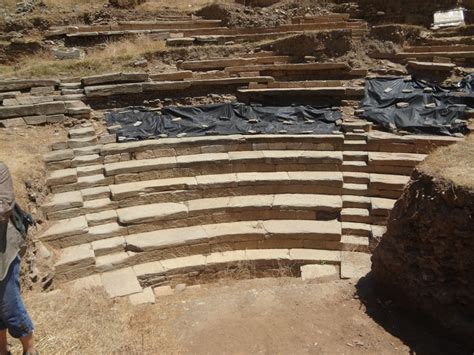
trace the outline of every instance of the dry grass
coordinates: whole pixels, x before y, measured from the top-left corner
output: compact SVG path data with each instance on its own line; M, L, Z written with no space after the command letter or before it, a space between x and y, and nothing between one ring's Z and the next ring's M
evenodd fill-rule
M129 304L127 299L115 300L109 299L102 289L88 291L60 290L49 294L33 293L26 295L25 302L35 325L36 330L37 346L40 353L49 354L109 354L113 353L128 354L153 354L164 353L169 354L178 352L175 342L165 331L161 325L160 314L160 304L134 307ZM12 342L14 352L19 353L20 349L17 343Z
M43 160L43 155L48 151L51 144L56 141L65 140L66 134L64 128L49 126L43 127L35 127L34 129L26 127L18 128L13 130L7 129L0 130L0 160L6 163L10 170L13 177L15 191L17 199L23 207L27 207L28 198L25 183L31 184L39 194L40 190L44 190L45 168ZM38 200L41 197L37 196Z
M135 71L138 70L129 64L142 57L146 57L158 52L165 51L166 47L164 41L159 40L155 40L147 36L140 36L134 39L128 39L116 42L110 42L105 49L101 49L95 48L88 52L84 60L55 60L50 52L44 52L34 56L26 56L20 59L16 64L8 66L0 66L0 75L6 76L29 77L81 76L116 71Z
M424 172L428 174L439 178L447 182L473 190L474 190L474 136L471 135L462 141L456 144L438 149L431 154L427 158L419 167Z
M43 0L44 4L51 10L58 8L66 8L85 9L90 8L90 6L98 7L108 2L107 0ZM10 10L14 10L16 6L17 0L0 0L0 8L4 8Z

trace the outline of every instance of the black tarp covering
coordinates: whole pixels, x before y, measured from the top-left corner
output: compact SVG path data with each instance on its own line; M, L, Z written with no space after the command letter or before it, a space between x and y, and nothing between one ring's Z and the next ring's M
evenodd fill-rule
M404 130L414 133L450 135L456 133L467 133L467 122L463 121L466 108L474 108L474 76L468 76L458 84L447 88L416 79L408 80L396 77L390 78L372 78L366 80L365 96L361 103L361 108L365 112L361 115L368 120L377 123L390 130ZM398 108L397 103L406 102L410 106L403 108ZM435 103L436 107L426 107L427 104ZM426 92L426 88L431 88L431 92Z
M283 133L294 134L327 134L341 129L335 122L341 118L341 110L334 110L328 107L302 106L286 106L282 107L272 106L248 105L240 103L230 103L226 104L215 104L202 106L170 107L164 108L161 113L150 111L144 108L131 108L125 111L111 112L106 113L107 126L120 125L121 127L117 133L117 141L140 140L159 137L165 135L169 137L175 137L184 133L188 136L245 134L261 133L266 134L279 134Z

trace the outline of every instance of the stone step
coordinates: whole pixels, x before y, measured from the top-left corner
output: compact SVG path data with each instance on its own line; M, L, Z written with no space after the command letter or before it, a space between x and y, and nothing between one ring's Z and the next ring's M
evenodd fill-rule
M343 204L343 208L356 208L369 209L371 206L371 199L370 197L353 195L343 195L342 198Z
M396 199L392 199L380 198L372 197L371 200L371 214L374 216L388 217L395 204L397 200Z
M368 157L368 153L365 151L343 151L343 157L344 161L358 161L367 162Z
M338 218L342 205L342 200L340 196L308 194L279 194L271 195L235 196L192 200L180 203L166 203L122 208L117 210L118 220L121 225L127 226L129 233L136 233L172 227L182 227L205 223L227 222L254 219L282 219L325 220Z
M343 194L346 195L364 196L368 196L368 192L367 185L368 184L343 183Z
M358 121L345 121L342 125L342 130L347 133L348 132L355 132L356 129L361 129L365 132L369 132L371 130L372 124L372 123L365 121L360 120Z
M369 252L369 238L364 236L350 235L342 235L341 240L341 242L343 246L343 251L365 252L365 253Z
M58 277L68 279L70 275L80 275L85 276L90 274L91 270L95 273L103 272L130 265L153 261L179 256L187 256L224 250L267 249L279 249L296 248L330 250L341 250L340 238L341 224L337 221L313 221L271 220L262 221L238 222L164 230L106 239L62 249L56 268Z
M412 168L424 160L426 156L425 154L405 153L398 153L376 152L368 152L368 162L369 166L379 166L402 167L407 167Z
M367 143L366 141L358 140L345 140L343 147L343 150L346 151L363 151L367 149Z
M110 156L119 158L123 161L125 154L129 156L127 160L131 160L130 154L134 153L134 159L144 159L145 156L158 158L160 157L206 153L222 153L234 151L263 150L301 150L310 151L314 150L331 151L336 151L341 150L345 137L341 134L317 135L267 135L260 134L256 135L239 135L217 136L190 137L153 139L140 141L105 144L102 148L100 154L104 156Z
M136 174L145 172L165 170L176 169L201 169L198 171L207 170L213 168L222 173L230 172L261 171L275 171L275 165L299 165L312 168L310 170L326 170L331 167L335 167L342 164L342 153L334 151L271 151L264 150L260 151L247 151L223 153L217 153L186 155L173 157L127 161L115 163L105 164L105 172L106 176L114 176L122 174ZM199 175L195 170L192 175ZM257 170L249 170L249 167L255 168Z
M295 172L274 172L244 173L209 175L201 175L194 177L187 177L151 180L111 185L111 198L115 201L134 198L138 201L152 201L154 196L159 200L159 193L174 191L174 198L182 191L189 193L193 192L196 196L207 197L216 197L220 194L233 194L240 195L247 190L251 194L258 194L258 191L277 190L292 192L290 190L303 192L319 190L319 193L332 194L340 194L343 182L342 173L338 172L318 172L297 171Z
M106 210L109 199L97 200L92 200L94 209L89 208L88 213L84 216L57 221L41 236L42 240L61 246L68 246L122 235L189 226L259 219L265 220L270 219L327 220L339 218L342 207L342 200L340 196L333 195L303 194L276 194L274 195L235 196L192 200L179 203L163 203L144 205L114 210L115 205ZM62 224L70 224L69 228L65 226L61 227ZM85 201L86 206L91 201Z
M353 132L347 132L344 134L345 138L345 143L348 142L357 142L361 143L363 142L365 143L367 139L367 133L365 133L365 130L363 133L359 132L351 131Z
M143 293L145 288L151 286L159 286L170 283L178 277L186 278L191 271L195 275L213 273L223 269L242 266L242 264L253 265L257 270L274 269L312 264L332 264L339 265L341 261L341 251L327 251L307 249L266 249L252 250L245 250L218 252L207 255L197 255L174 258L146 263L107 272L97 275L86 276L71 283L72 288L104 287L110 297L123 297Z
M365 208L343 208L341 212L341 222L365 223L369 223L371 222L371 218L369 210Z
M371 235L372 229L370 224L362 223L346 222L342 222L342 234L345 235L353 235L357 236L370 237Z
M407 183L409 182L410 178L407 176L400 175L382 174L377 174L371 173L370 178L369 189L374 192L382 190L397 191L402 191Z
M371 183L370 182L370 174L361 172L344 172L343 175L343 179L344 183L367 184Z
M408 135L399 135L386 132L376 131L371 131L368 135L368 139L367 150L375 152L385 152L408 153L428 154L436 148L450 145L460 140L461 139L456 137L442 136Z
M341 167L343 172L360 172L365 173L363 172L368 172L368 165L366 162L360 161L344 161Z
M69 130L68 134L70 138L78 138L95 137L96 133L95 129L91 126L85 126L87 127L82 127L74 128Z

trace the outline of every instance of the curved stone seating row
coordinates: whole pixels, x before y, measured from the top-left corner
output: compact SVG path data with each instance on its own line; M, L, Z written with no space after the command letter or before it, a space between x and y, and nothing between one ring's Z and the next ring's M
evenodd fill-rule
M100 209L136 206L142 204L160 203L185 200L226 196L238 196L281 193L290 194L303 193L333 195L350 194L356 196L362 196L386 198L398 198L404 186L409 180L408 176L377 174L359 174L355 177L351 174L336 171L322 172L300 171L290 172L281 171L275 172L202 175L181 178L159 179L139 181L125 183L55 194L50 202L42 206L43 210L51 220L70 218L80 215L96 212L102 212ZM360 190L350 185L365 184ZM96 202L107 201L102 204Z
M52 27L49 31L45 33L45 37L54 37L66 34L79 33L102 32L116 31L153 29L164 30L170 29L179 30L198 28L215 28L221 25L221 20L189 20L187 21L120 21L116 23L104 25L97 25L89 26L85 25L71 26L60 26Z
M97 210L91 210L87 215L57 221L42 235L42 239L61 246L81 243L81 239L90 241L105 238L102 232L106 230L109 238L115 233L126 234L175 227L181 227L199 224L258 219L286 219L325 220L338 218L343 205L341 196L316 194L269 194L262 195L227 196L189 200L178 202L172 202L158 203L120 208L113 204L103 205Z
M253 221L207 224L190 227L177 228L120 236L73 246L62 249L58 261L55 266L57 276L64 280L68 280L132 265L171 258L224 251L255 249L277 249L294 248L328 250L341 250L342 246L340 241L341 231L341 223L335 220L327 221L275 220L257 221Z
M95 280L102 279L104 272L122 272L128 266L184 256L194 258L223 250L245 254L249 250L292 248L340 251L368 251L370 239L383 233L383 226L413 167L433 146L450 144L454 140L425 137L418 139L368 131L371 125L357 121L343 122L342 128L347 133L322 136L253 135L245 136L178 138L137 142L100 144L90 128L71 129L71 139L66 145L74 148L52 151L48 158L53 167L70 167L52 172L48 181L54 191L69 191L56 194L52 201L44 207L49 219L61 218L40 239L61 248L57 269L59 280L71 280L85 276ZM154 285L152 280L169 280L162 275L142 279L144 286ZM384 152L400 148L413 153ZM226 172L229 165L235 170ZM374 172L385 169L389 172Z
M282 56L271 55L267 56L262 56L239 58L220 58L204 60L189 61L179 62L177 66L179 70L206 71L215 70L222 70L228 67L239 66L253 64L267 64L288 63L289 57L287 56Z
M121 297L128 296L132 298L147 292L152 292L149 287L176 283L178 280L191 282L206 274L214 274L222 270L243 267L249 267L256 271L277 270L283 267L292 269L301 274L300 267L306 265L335 265L341 268L340 273L342 277L353 274L353 266L344 252L334 251L325 251L306 249L262 249L254 250L217 252L207 255L198 255L174 258L142 264L81 278L71 283L74 288L104 287L110 297Z

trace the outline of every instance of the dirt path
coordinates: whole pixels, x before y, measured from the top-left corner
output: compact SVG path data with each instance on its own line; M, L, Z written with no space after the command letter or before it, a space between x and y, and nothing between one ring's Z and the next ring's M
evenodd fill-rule
M29 293L27 303L36 323L40 349L44 353L79 353L88 354L121 352L147 354L371 354L407 354L412 353L429 354L464 353L454 343L426 330L424 326L403 317L388 305L378 301L363 283L358 286L348 281L337 281L321 284L310 284L292 278L228 281L186 290L171 296L158 298L156 305L130 306L126 300L113 301L108 299L99 291L80 292L68 291L56 291L50 294Z

